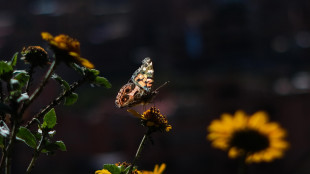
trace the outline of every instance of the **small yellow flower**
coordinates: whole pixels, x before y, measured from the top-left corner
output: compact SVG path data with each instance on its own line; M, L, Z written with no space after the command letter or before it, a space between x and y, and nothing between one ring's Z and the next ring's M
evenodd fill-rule
M230 158L234 158L242 156L245 156L245 162L249 163L256 162L269 162L277 158L281 158L283 155L285 150L289 147L289 143L283 139L286 137L286 131L280 127L279 123L273 122L269 122L267 114L265 112L261 111L255 113L251 116L247 116L243 111L237 111L234 116L227 114L223 114L219 120L213 120L207 128L209 132L207 139L211 141L213 147L218 148L222 150L228 151L228 155Z
M154 131L159 130L169 132L172 128L172 126L168 124L168 122L165 116L164 116L160 113L159 109L155 108L156 107L151 107L149 110L145 111L142 115L140 114L136 111L132 109L128 109L127 111L131 113L133 115L137 117L142 120L143 127L144 126L145 126L153 129Z
M142 174L162 174L166 167L166 164L164 163L163 162L159 168L159 166L157 163L155 166L154 171L142 171Z
M105 169L101 169L103 170L98 170L94 173L97 174L112 174L112 173Z
M46 32L42 32L41 35L43 40L45 40L48 42L55 53L56 57L56 59L60 59L65 62L68 63L74 62L82 65L86 67L87 68L94 68L94 66L91 62L84 58L80 57L80 42L66 35L62 34L59 35L54 37L50 33Z
M21 59L28 63L32 64L32 66L42 66L47 65L49 61L47 52L41 47L39 46L28 46L26 49L25 46L21 52L22 56Z

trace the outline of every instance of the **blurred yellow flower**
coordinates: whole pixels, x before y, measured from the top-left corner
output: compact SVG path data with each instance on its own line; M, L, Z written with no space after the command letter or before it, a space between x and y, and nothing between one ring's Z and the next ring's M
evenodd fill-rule
M213 120L207 128L209 132L207 139L211 141L213 147L218 148L222 150L228 151L228 157L233 158L244 156L246 163L259 162L269 162L277 158L281 158L283 155L285 150L289 147L289 143L283 139L286 137L286 131L280 127L279 123L273 122L269 122L268 119L267 113L260 111L255 113L251 116L247 116L243 111L237 111L234 116L229 114L222 114L221 119Z
M154 171L142 171L142 174L162 174L166 167L166 164L164 163L163 162L159 168L159 166L157 163L155 166Z
M137 117L142 120L143 126L145 126L153 129L154 131L159 130L169 132L172 128L172 126L168 124L168 122L165 116L163 116L160 112L160 110L155 107L151 107L151 108L144 112L142 115L140 114L136 111L132 109L128 109L127 111L131 113L133 115Z
M98 170L94 173L97 174L112 174L112 173L105 169L101 169L103 170Z
M59 35L54 37L50 33L46 32L42 32L41 35L43 40L46 40L50 45L54 52L55 52L56 58L60 59L68 63L74 62L82 65L86 67L87 68L94 68L94 66L91 62L84 58L80 57L80 42L66 35L62 34Z

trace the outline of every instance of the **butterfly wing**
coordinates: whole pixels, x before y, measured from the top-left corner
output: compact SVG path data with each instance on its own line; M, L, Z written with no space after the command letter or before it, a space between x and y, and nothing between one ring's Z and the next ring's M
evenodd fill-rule
M133 83L127 83L121 88L116 98L115 103L118 108L129 107L133 106L140 103L139 101L143 94L143 92L140 87L139 87Z
M148 92L150 92L154 81L153 79L154 71L151 59L148 57L142 61L142 65L134 72L131 78L131 81L135 84L143 89Z

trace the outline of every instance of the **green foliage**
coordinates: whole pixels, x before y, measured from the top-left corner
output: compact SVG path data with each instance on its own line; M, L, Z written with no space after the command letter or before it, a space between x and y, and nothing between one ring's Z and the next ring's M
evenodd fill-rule
M0 136L2 137L6 137L4 138L8 137L8 136L10 132L10 130L6 124L3 120L0 120Z
M0 61L0 79L1 79L8 82L9 80L12 76L13 71L13 67L10 65L11 64L5 61Z
M20 89L26 85L29 80L30 77L27 72L23 70L18 70L20 71L14 71L14 79L18 81L19 83L19 89Z
M56 119L56 114L54 108L53 108L46 114L45 115L43 119L42 128L43 129L47 128L49 129L53 129L56 124L57 118Z
M57 150L66 151L66 147L63 141L58 141L54 142L46 141L46 142L42 151L42 153L45 153L52 154Z
M104 164L103 169L105 169L112 173L113 174L122 174L127 173L131 166L129 166L125 168L123 165L119 166L118 166L114 164ZM133 167L133 170L137 169L135 168L137 167Z
M93 82L93 84L95 84L99 86L103 86L107 88L111 88L112 86L110 82L104 77L97 76Z
M20 127L17 133L16 138L18 140L22 141L29 146L35 149L37 146L36 137L32 134L30 130L24 127Z
M64 89L68 91L69 89L70 91L70 87L69 83L64 80L59 76L57 74L53 74L52 77L52 78L58 82L60 85L61 83L61 85Z
M78 94L72 92L70 95L66 96L64 101L64 105L69 106L74 104L74 102L75 104L78 98Z
M18 54L20 53L16 52L12 57L11 61L8 63L13 67L15 67L17 63Z

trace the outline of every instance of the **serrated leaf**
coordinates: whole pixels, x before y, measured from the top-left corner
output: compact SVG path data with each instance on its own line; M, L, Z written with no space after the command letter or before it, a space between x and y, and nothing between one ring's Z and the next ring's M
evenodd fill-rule
M112 86L110 82L104 77L97 76L94 81L93 83L100 86L105 86L107 88L111 88Z
M122 168L118 166L117 166L114 164L104 164L103 169L105 169L112 173L113 174L121 174L122 172Z
M0 122L0 136L5 137L7 137L9 135L10 131L10 130L6 124L2 119Z
M16 66L18 54L18 52L16 52L13 56L10 62L9 62L12 67Z
M47 113L46 113L43 119L42 128L46 128L50 129L54 128L54 127L56 124L57 119L56 114L54 108L53 108Z
M36 137L32 134L30 130L24 127L20 127L17 133L16 138L16 139L24 142L25 143L29 146L35 149L37 146Z
M78 94L74 93L71 93L69 96L65 97L64 105L69 106L74 104L74 102L75 104L78 98Z
M56 80L58 83L62 85L62 88L63 86L65 90L70 90L70 86L69 83L64 80L59 76L57 74L53 74L52 78Z

